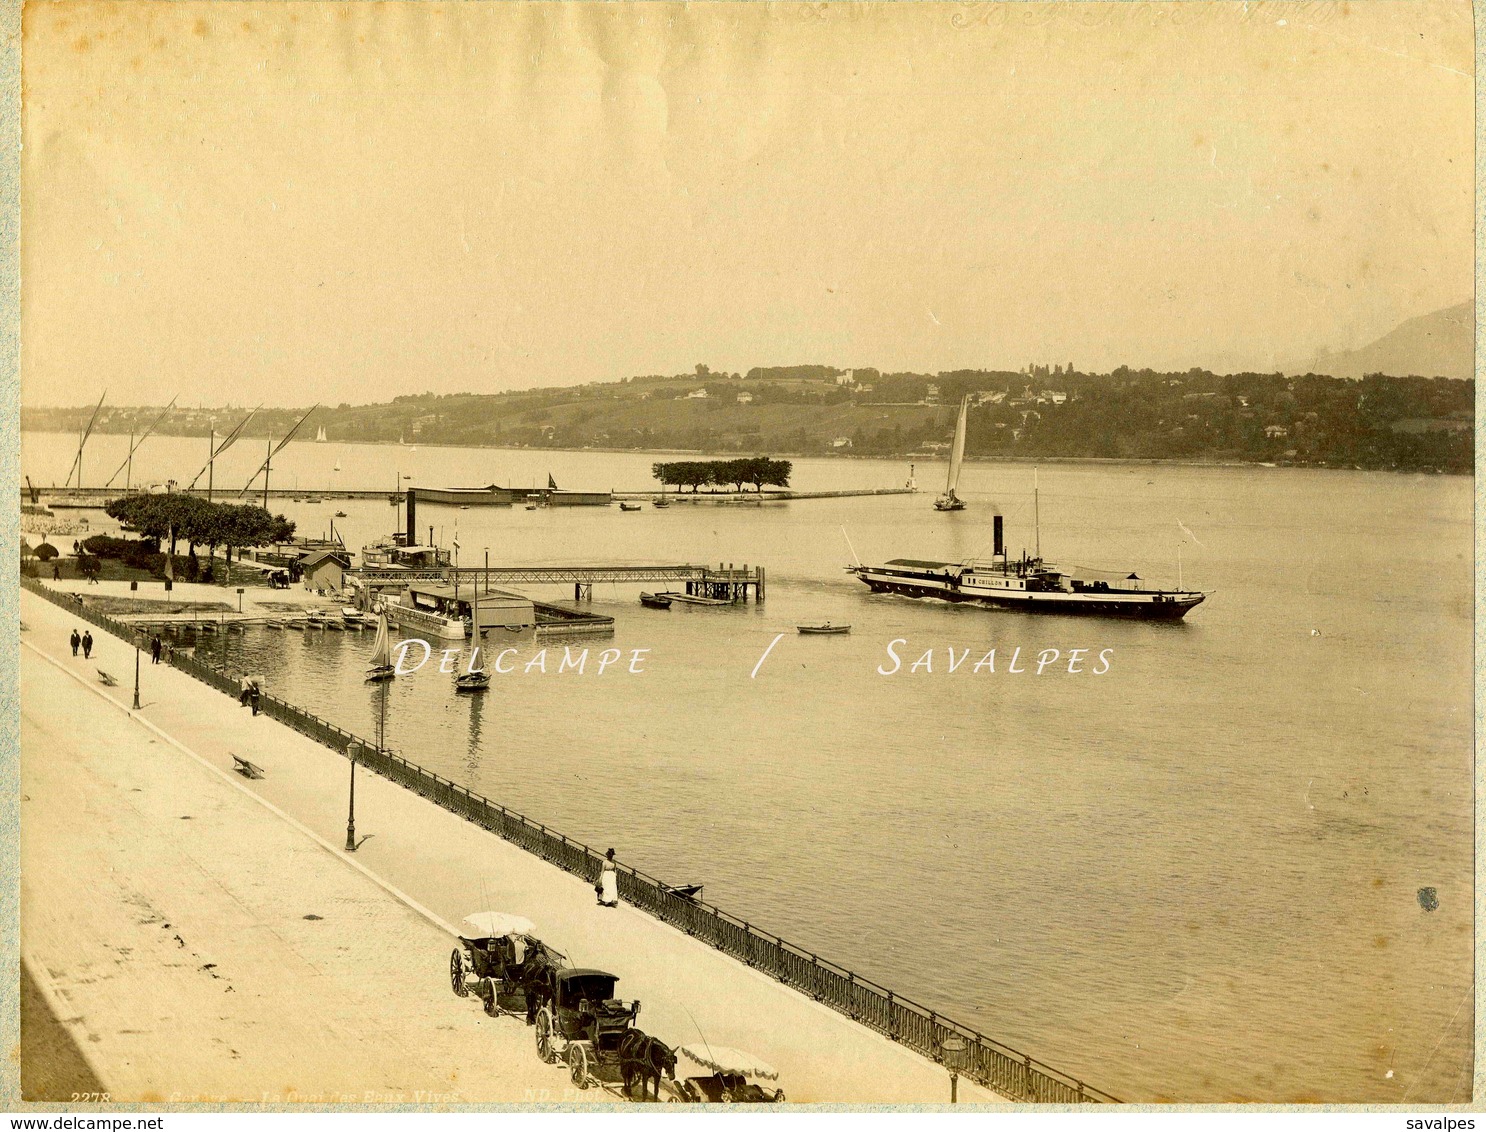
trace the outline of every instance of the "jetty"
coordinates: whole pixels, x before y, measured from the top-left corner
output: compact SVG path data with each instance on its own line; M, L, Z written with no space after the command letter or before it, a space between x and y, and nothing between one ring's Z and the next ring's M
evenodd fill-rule
M721 564L715 567L690 564L649 565L571 566L565 565L428 567L423 569L396 569L365 567L350 571L350 575L371 589L416 582L435 582L473 586L492 587L514 584L574 585L574 601L591 600L593 585L601 583L637 584L657 582L682 582L686 594L729 602L764 601L766 589L766 569L760 566Z
M612 493L615 501L650 502L663 499L669 504L722 505L741 505L827 499L905 495L917 493L915 488L900 487L877 489L854 489L815 491L795 491L787 489L739 492L667 492L650 490Z

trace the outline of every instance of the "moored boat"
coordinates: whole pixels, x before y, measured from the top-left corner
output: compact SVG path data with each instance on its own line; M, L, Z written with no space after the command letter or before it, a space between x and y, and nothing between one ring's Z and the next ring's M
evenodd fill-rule
M834 624L827 621L817 625L797 625L797 629L800 634L811 635L849 634L851 628L851 624Z
M624 512L634 512L642 510L642 505L637 503L620 502L620 510Z
M477 669L472 671L456 675L456 692L474 692L488 689L491 679L489 673L482 669Z
M651 608L666 610L670 608L673 600L668 596L654 593L642 592L639 598L642 605Z
M377 632L374 644L372 659L366 674L366 681L379 681L395 678L395 668L390 661L390 637L386 615L379 613Z

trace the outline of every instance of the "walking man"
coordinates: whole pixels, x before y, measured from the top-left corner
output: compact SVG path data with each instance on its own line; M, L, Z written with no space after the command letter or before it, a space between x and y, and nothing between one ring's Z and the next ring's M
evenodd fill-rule
M245 675L241 677L240 686L240 706L247 706L251 692L251 683L248 677Z
M89 659L94 641L90 630L84 632L81 642L85 659Z
M151 646L152 664L159 664L161 659L162 645L162 640L159 634L157 633L152 637Z
M75 657L78 653L81 642L81 638L79 633L75 627L70 637L70 642L72 654Z
M260 700L260 689L257 682L253 681L250 686L250 691L249 693L252 715L256 717L259 712Z

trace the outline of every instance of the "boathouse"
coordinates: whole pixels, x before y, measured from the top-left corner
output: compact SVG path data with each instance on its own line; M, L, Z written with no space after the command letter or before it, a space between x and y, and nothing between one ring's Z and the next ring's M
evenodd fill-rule
M308 555L298 561L297 567L301 572L305 588L311 590L322 589L340 591L343 587L345 572L350 569L351 559L349 553L339 550L321 550Z

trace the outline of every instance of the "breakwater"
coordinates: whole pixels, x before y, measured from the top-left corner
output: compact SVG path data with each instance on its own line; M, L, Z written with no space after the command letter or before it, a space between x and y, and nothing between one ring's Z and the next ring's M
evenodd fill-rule
M936 1062L1012 1100L1041 1103L1116 1103L1116 1098L802 948L707 903L681 896L672 887L641 871L619 865L620 894L628 903ZM263 695L260 707L267 715L430 801L572 874L591 881L597 877L602 858L595 850L272 695ZM35 580L22 577L23 587L121 639L139 647L145 640L133 627L87 607ZM179 651L169 657L171 665L229 696L238 694L236 676Z

